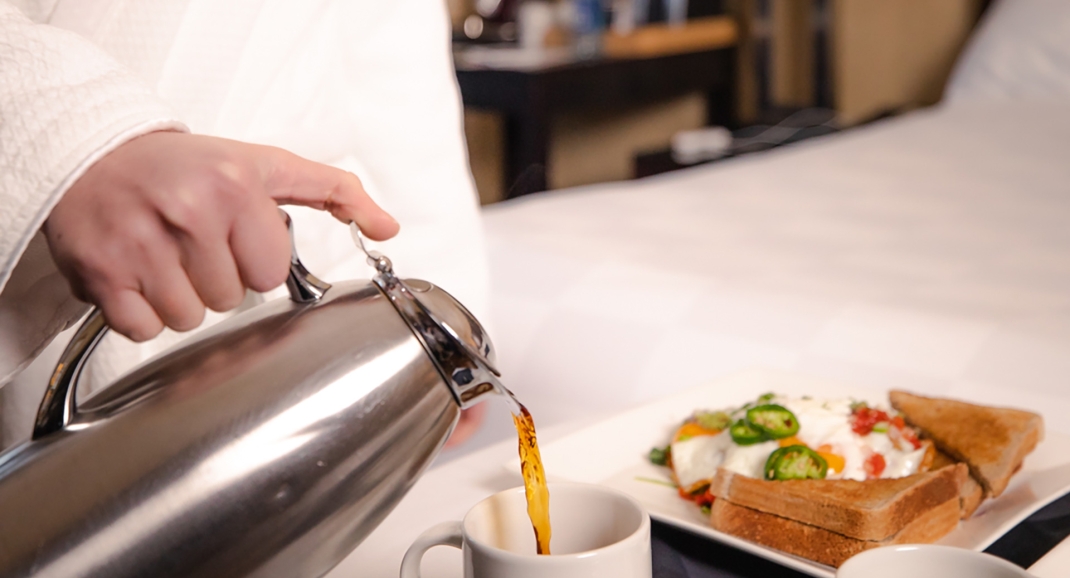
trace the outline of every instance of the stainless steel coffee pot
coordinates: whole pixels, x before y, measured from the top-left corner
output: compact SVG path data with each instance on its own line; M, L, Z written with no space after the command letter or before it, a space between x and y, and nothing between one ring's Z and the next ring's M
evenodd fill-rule
M371 251L369 260L379 271L373 280L326 284L307 272L294 252L287 284L291 297L262 304L215 326L194 341L139 368L80 404L75 395L79 371L107 329L100 314L91 313L64 353L49 384L37 418L32 440L0 455L0 576L141 578L194 577L317 577L326 573L358 545L394 507L441 448L464 409L499 388L491 343L477 320L446 292L427 282L395 277L389 259Z

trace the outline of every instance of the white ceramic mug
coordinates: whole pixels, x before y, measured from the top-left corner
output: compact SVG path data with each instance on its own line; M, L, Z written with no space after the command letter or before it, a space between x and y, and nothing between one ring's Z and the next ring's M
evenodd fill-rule
M837 578L1025 578L1031 578L1030 574L1016 565L995 556L954 547L934 545L899 545L868 550L849 559L841 565L836 574Z
M433 546L446 545L463 549L465 578L573 578L596 576L611 576L615 578L652 578L649 516L633 498L614 490L588 484L550 483L551 555L537 555L533 529L527 516L524 489L520 487L498 493L476 504L460 522L447 522L428 529L409 547L401 566L400 578L420 578L420 559Z

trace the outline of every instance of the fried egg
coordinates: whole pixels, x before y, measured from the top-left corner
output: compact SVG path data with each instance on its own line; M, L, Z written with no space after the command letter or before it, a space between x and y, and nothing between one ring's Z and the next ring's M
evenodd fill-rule
M916 473L926 457L927 447L899 449L886 433L873 432L863 436L852 431L852 399L826 400L777 396L768 402L787 407L799 420L799 432L788 443L801 443L825 455L830 465L827 479L867 480L866 462L875 453L883 456L885 465L880 478L896 478ZM766 461L772 452L783 445L780 441L767 441L745 446L735 443L727 430L719 432L707 431L694 436L695 427L684 424L670 445L673 473L680 488L689 493L699 490L710 482L720 467L750 477L761 478ZM742 408L731 415L734 420L744 416ZM686 429L689 435L679 435Z

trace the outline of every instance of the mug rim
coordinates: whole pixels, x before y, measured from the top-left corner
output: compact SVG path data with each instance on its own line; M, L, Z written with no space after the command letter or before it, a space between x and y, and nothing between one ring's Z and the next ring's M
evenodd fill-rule
M853 571L855 566L869 561L869 559L880 555L886 555L893 552L914 551L942 552L947 554L959 556L977 556L985 559L987 563L1016 572L1024 578L1029 576L1027 570L1009 561L987 553L959 547L937 544L899 544L870 549L857 554L846 561L837 569L836 578L842 578L841 574L844 568L850 564L849 570Z
M515 487L498 492L481 500L471 507L462 520L462 534L465 542L475 544L482 548L504 557L528 561L539 560L539 563L554 563L590 557L604 552L608 552L627 547L626 543L631 541L644 532L649 536L650 520L649 513L636 499L625 493L615 489L595 484L576 482L548 482L548 487L551 491L554 487L570 487L596 490L622 498L632 506L641 516L640 524L633 532L611 544L597 548L566 554L541 555L534 553L525 554L509 551L472 537L468 531L468 524L474 510L481 504L502 495L525 491L524 486Z

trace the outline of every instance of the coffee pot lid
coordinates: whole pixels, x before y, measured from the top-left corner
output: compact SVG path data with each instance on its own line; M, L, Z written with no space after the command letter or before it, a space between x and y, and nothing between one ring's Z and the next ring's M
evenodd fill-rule
M504 391L495 362L495 351L489 336L474 315L450 294L433 284L419 279L401 279L395 275L391 261L379 252L366 250L357 225L350 224L351 233L356 244L367 257L367 262L378 271L372 280L385 294L432 358L445 381L449 384L462 408L471 406L487 393Z

